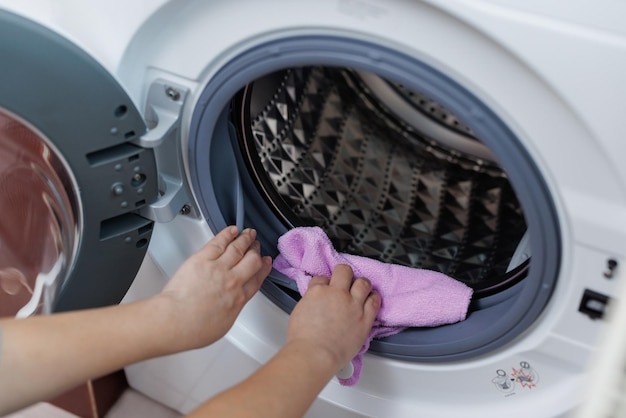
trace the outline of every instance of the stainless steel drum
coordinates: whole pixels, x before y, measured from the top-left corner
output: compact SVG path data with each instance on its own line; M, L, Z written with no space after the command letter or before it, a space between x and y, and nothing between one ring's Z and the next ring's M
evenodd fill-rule
M458 118L429 98L371 74L330 67L308 67L290 69L269 75L248 85L236 101L235 124L239 127L241 145L258 187L275 212L287 226L318 225L325 230L339 251L371 257L387 262L441 271L472 286L479 295L491 294L508 287L524 277L529 265L528 254L511 265L513 256L527 229L523 212L504 172L494 160L488 150Z

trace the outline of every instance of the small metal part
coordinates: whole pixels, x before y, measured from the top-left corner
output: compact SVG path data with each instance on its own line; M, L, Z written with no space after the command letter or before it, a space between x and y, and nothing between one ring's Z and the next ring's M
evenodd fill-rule
M114 183L112 187L112 191L115 196L119 196L123 195L124 191L124 187L122 183Z
M135 188L137 188L143 186L146 181L146 175L142 173L136 173L132 176L131 181L131 186Z
M168 97L169 98L174 101L178 101L180 99L181 95L181 93L176 89L172 87L167 87L165 91L165 92Z
M607 268L603 273L604 277L609 278L615 277L614 276L615 272L618 266L618 262L614 259L611 259L607 260Z
M190 205L186 204L180 209L180 214L183 215L187 215L191 213L191 209Z

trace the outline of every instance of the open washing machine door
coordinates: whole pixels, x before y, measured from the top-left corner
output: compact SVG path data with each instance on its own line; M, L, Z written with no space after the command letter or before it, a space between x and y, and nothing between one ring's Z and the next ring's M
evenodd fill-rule
M140 211L157 198L159 188L153 151L134 145L135 141L146 133L146 124L121 86L104 68L85 52L61 36L35 23L7 12L0 11L0 80L0 180L2 215L0 234L0 311L4 316L18 312L19 316L107 305L119 302L132 282L147 250L154 222L140 215Z

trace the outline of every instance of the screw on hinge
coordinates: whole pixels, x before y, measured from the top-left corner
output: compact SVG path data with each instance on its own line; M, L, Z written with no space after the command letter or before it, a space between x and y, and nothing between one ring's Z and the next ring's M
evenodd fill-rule
M183 215L187 215L191 213L191 209L190 205L186 204L180 209L180 214Z
M604 277L608 278L612 278L613 277L618 265L618 262L614 259L610 259L608 260L607 261L607 269L603 272Z
M174 101L178 101L180 99L181 93L176 89L172 87L167 87L165 91L165 92L168 97L169 98Z

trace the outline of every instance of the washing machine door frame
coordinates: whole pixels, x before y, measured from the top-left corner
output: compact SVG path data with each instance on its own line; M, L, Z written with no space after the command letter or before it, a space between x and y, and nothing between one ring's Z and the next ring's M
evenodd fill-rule
M74 179L73 192L77 201L78 234L72 259L62 286L53 306L54 312L108 305L119 302L131 284L144 258L153 229L153 221L140 215L140 211L158 198L158 174L153 150L135 144L146 131L146 123L124 89L105 68L87 53L62 36L38 24L8 12L0 11L0 80L0 108L37 131L64 162L69 175Z

